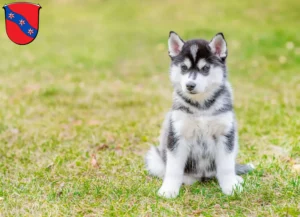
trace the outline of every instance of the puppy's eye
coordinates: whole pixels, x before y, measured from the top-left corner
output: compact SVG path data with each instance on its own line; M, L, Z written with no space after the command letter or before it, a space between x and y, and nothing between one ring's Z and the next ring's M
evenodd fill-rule
M204 71L209 71L210 67L207 65L206 65L201 69Z
M201 69L203 70L201 70L203 74L207 75L209 71L210 67L211 66L206 65Z
M181 68L182 71L184 72L188 70L188 67L186 65L182 65Z

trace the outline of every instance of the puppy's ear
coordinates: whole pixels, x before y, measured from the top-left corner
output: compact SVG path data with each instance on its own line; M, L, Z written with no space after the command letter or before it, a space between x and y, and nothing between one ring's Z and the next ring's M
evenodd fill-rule
M220 58L224 60L226 59L228 53L227 48L227 44L224 37L223 33L219 33L214 36L214 38L210 41L209 46L210 48L212 53Z
M171 31L169 35L168 44L169 55L172 57L174 57L178 55L181 51L184 44L184 41L180 38L178 34L172 31Z

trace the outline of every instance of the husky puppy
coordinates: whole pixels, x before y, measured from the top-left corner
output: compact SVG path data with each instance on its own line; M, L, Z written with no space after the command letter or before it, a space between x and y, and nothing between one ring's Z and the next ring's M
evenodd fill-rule
M159 147L151 147L146 156L146 167L151 175L163 178L163 183L157 194L167 198L173 198L177 196L182 183L190 185L199 180L216 177L218 181L223 193L229 195L233 194L235 190L241 191L243 179L238 175L246 173L253 169L253 165L249 164L244 165L236 164L236 157L238 150L238 140L237 127L233 107L232 89L227 79L228 74L226 64L227 52L227 44L222 33L216 34L210 42L202 39L183 41L176 32L171 31L169 35L168 45L169 55L171 59L170 74L170 78L174 88L172 109L168 112L162 127Z

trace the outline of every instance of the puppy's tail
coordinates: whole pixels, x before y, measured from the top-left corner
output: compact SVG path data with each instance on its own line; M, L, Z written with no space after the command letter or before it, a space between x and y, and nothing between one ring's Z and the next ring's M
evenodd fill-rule
M253 164L249 163L250 164L236 164L235 167L236 174L239 175L245 174L251 171L255 168Z
M151 175L163 178L165 173L165 164L163 160L162 156L158 148L153 146L152 145L150 149L147 153L145 158L146 168Z

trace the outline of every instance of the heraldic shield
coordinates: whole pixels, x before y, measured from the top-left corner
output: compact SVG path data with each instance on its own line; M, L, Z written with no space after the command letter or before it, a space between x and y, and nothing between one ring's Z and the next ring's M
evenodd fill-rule
M24 45L28 44L34 40L37 36L39 28L39 11L42 7L38 4L36 4L25 2L18 2L4 5L6 30L9 39L15 43L20 45Z

